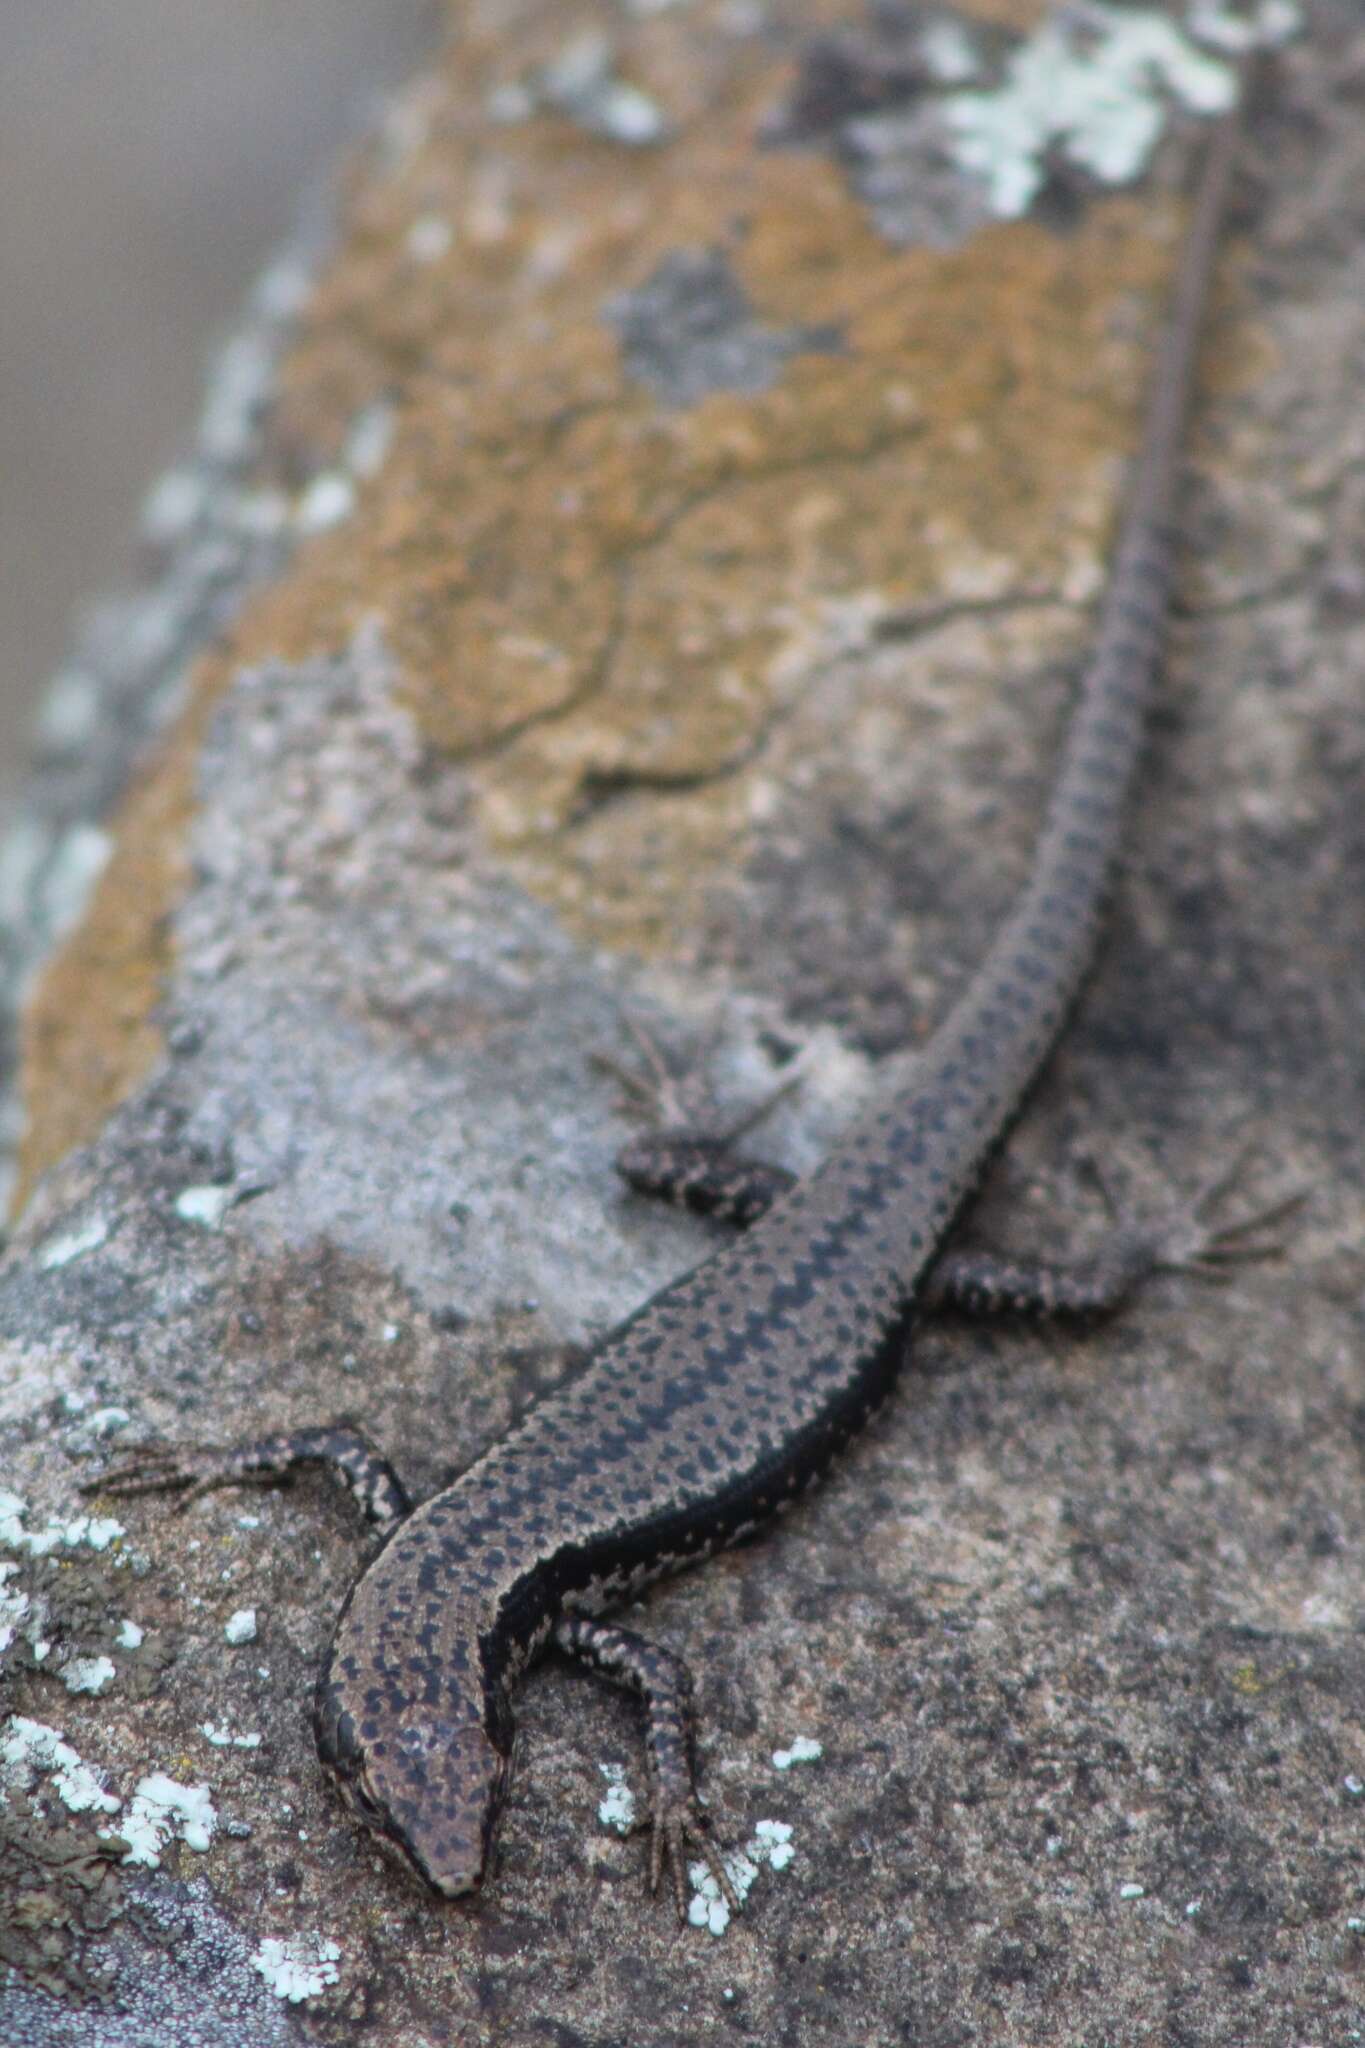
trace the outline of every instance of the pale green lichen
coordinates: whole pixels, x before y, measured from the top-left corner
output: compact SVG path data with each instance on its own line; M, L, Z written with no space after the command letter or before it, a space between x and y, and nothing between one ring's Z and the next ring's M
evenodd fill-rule
M100 1777L65 1740L61 1731L26 1717L14 1715L7 1720L4 1733L0 1738L0 1781L25 1789L39 1776L49 1777L59 1800L72 1812L96 1811L115 1813L123 1802L105 1789Z
M341 1949L335 1941L316 1932L283 1939L269 1937L262 1940L251 1959L251 1965L264 1979L279 1998L295 2004L313 1997L338 1980Z
M823 1754L823 1745L813 1738L798 1735L787 1748L775 1750L772 1754L773 1767L779 1770L786 1770L795 1764L818 1760Z
M237 1646L254 1640L257 1634L257 1613L255 1608L244 1608L234 1611L224 1626L224 1636L229 1644Z
M231 1185L199 1184L184 1188L175 1199L176 1213L184 1220L209 1230L215 1230L220 1227L223 1217L236 1198L236 1191Z
M779 1872L794 1858L791 1824L769 1818L756 1823L752 1837L742 1850L723 1857L724 1869L736 1896L742 1904L763 1866ZM689 1866L689 1878L694 1892L687 1913L692 1926L706 1927L713 1936L724 1934L732 1916L730 1907L707 1863L697 1862Z
M39 1530L28 1530L24 1526L28 1511L27 1503L19 1496L0 1488L0 1548L23 1551L34 1557L45 1556L62 1547L70 1549L85 1546L101 1552L125 1533L123 1525L113 1518L82 1514L65 1521L50 1521Z
M624 1768L619 1764L607 1763L598 1766L609 1788L598 1806L598 1817L601 1824L624 1836L631 1832L635 1824L636 1810L634 1796L627 1782Z
M259 1748L262 1738L258 1732L234 1733L226 1723L220 1727L211 1722L203 1722L199 1731L211 1745L221 1748L230 1746L246 1749Z
M130 1845L123 1861L154 1868L160 1865L161 1852L172 1840L179 1838L191 1849L201 1852L207 1851L218 1823L208 1784L185 1785L159 1771L140 1779L127 1813L116 1832Z
M1046 20L1009 58L1002 83L992 91L960 92L945 99L945 113L961 168L984 180L992 212L1011 219L1026 212L1044 182L1048 152L1057 150L1105 184L1130 182L1147 163L1164 124L1163 94L1172 95L1197 112L1211 115L1231 105L1236 79L1230 66L1202 51L1165 16L1154 11L1112 8L1097 0L1080 0L1061 17Z
M39 1268L45 1271L56 1270L104 1243L108 1233L108 1226L101 1218L95 1218L89 1224L49 1240L36 1255Z
M60 1676L65 1687L71 1694L100 1694L116 1677L116 1666L107 1655L92 1656L78 1656L67 1659L60 1667Z

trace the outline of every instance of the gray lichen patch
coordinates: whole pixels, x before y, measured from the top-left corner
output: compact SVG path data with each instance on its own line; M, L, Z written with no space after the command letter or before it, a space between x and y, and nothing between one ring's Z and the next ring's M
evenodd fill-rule
M605 315L619 336L626 373L671 406L693 406L710 392L726 390L753 394L772 388L788 359L802 352L833 353L841 347L837 331L827 327L774 327L761 322L722 249L680 250L663 259L641 285L610 300Z
M67 1939L67 1954L16 1974L0 1991L0 2019L7 2048L145 2048L148 2043L175 2042L179 2048L286 2048L301 2037L286 2008L254 1967L252 1943L222 1910L204 1882L122 1881L116 1907L105 1897L110 1875L80 1895L89 1877L78 1855L62 1867L64 1891L56 1895L54 1917L41 1924L55 1890L50 1855L38 1866L31 1913L41 1925L44 1945Z

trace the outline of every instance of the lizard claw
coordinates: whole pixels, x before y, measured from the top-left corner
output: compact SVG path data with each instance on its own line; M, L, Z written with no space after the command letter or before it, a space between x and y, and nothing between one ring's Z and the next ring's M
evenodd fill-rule
M1219 1224L1208 1220L1208 1213L1235 1180L1238 1168L1219 1175L1172 1215L1154 1247L1155 1268L1168 1271L1193 1270L1218 1277L1231 1265L1276 1257L1285 1250L1284 1238L1274 1233L1274 1227L1303 1206L1312 1190L1304 1185L1276 1200Z
M660 1793L655 1798L648 1824L651 1828L650 1893L657 1894L665 1865L669 1870L680 1924L687 1922L687 1843L693 1839L723 1897L733 1912L740 1912L740 1900L711 1835L709 1818L693 1796L670 1800Z
M82 1482L78 1490L83 1495L106 1494L123 1499L160 1493L178 1493L171 1511L182 1514L195 1500L218 1488L250 1482L255 1475L242 1469L232 1453L189 1445L169 1444L148 1444L132 1450L109 1466L99 1477Z
M634 1069L604 1050L591 1054L592 1064L613 1077L623 1090L618 1107L622 1113L635 1115L656 1126L686 1128L701 1121L691 1090L673 1074L667 1058L654 1036L636 1020L625 1014L623 1021L641 1056L641 1065Z
M1148 1271L1195 1271L1218 1278L1230 1266L1278 1256L1285 1249L1283 1237L1273 1234L1273 1227L1300 1208L1312 1192L1306 1185L1247 1213L1219 1223L1212 1219L1219 1203L1242 1178L1254 1147L1246 1145L1188 1198L1172 1202L1169 1209L1145 1216L1129 1207L1097 1157L1087 1151L1079 1163L1099 1191L1113 1223L1122 1237L1146 1246L1150 1260Z
M661 1133L673 1132L703 1140L720 1148L728 1147L765 1119L775 1106L802 1085L804 1077L799 1064L733 1120L724 1122L708 1102L704 1084L697 1076L711 1061L720 1035L719 1028L697 1065L679 1077L674 1074L661 1047L644 1026L628 1016L623 1021L640 1050L642 1066L635 1070L603 1050L591 1055L593 1065L615 1078L623 1090L619 1108L644 1120Z

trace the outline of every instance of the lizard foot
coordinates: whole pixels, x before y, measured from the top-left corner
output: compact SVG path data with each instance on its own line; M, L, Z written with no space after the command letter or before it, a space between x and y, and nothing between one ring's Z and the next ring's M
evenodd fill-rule
M626 1024L641 1047L644 1069L631 1071L606 1054L595 1055L595 1064L616 1076L624 1089L620 1107L648 1120L652 1127L629 1140L616 1155L615 1169L634 1190L742 1227L763 1214L793 1183L794 1176L786 1169L736 1153L734 1144L801 1083L800 1071L790 1074L763 1095L755 1105L725 1125L704 1105L703 1092L694 1080L676 1080L658 1046L639 1025L628 1019Z
M369 1524L384 1532L410 1513L412 1503L394 1467L360 1427L343 1419L332 1423L261 1437L229 1449L175 1444L148 1444L133 1451L107 1469L101 1477L82 1484L81 1493L105 1493L126 1497L163 1492L178 1493L177 1514L213 1490L244 1485L272 1486L286 1483L300 1470L312 1467L327 1470L346 1488Z
M650 1893L657 1894L665 1864L669 1870L680 1924L687 1922L687 1843L694 1841L720 1891L732 1911L738 1914L741 1902L710 1833L710 1819L693 1794L668 1796L661 1790L655 1793L647 1825L651 1828Z

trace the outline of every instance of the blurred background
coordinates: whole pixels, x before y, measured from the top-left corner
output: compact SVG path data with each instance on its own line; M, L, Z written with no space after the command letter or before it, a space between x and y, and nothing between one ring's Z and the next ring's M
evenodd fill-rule
M439 34L441 0L89 0L0 0L0 829L20 778L36 699L67 652L79 604L127 574L138 502L160 468L185 447L197 415L205 365L215 341L229 329L253 275L295 222L300 197L368 118L380 94L415 70Z

